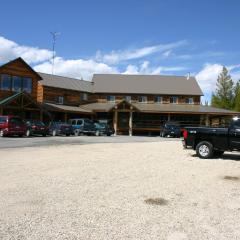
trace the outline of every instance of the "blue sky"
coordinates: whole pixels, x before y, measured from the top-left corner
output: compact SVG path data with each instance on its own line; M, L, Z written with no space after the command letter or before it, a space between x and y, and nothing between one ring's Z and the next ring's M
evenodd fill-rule
M21 1L5 1L1 3L1 16L0 41L0 64L17 57L21 56L38 71L51 72L51 31L57 31L61 33L57 40L56 47L56 53L55 74L64 75L91 80L92 73L115 73L185 75L189 72L196 77L208 100L215 87L216 78L223 65L227 66L235 80L240 78L240 33L239 29L240 19L239 13L240 7L240 0L213 0L209 1L171 0L144 0L140 1L132 0L111 1L101 0L75 1L71 0L65 1L29 1L23 0Z

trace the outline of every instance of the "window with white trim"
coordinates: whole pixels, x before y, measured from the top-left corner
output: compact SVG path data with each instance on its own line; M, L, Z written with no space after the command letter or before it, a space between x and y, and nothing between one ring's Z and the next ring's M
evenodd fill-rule
M178 102L178 97L174 96L170 97L170 103L173 104L177 104Z
M131 96L124 96L124 98L123 99L128 102L131 102Z
M162 96L155 96L155 100L154 98L155 103L162 103L163 99L162 100Z
M108 102L115 102L115 96L110 95L109 94L106 98Z
M186 98L185 101L185 103L189 104L193 104L194 103L193 98Z
M62 96L58 96L57 100L58 104L63 104L64 102L64 97Z
M139 102L143 103L147 103L147 96L139 96Z

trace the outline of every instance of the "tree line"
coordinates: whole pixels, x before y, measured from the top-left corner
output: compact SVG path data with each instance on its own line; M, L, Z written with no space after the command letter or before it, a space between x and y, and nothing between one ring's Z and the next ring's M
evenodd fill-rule
M240 80L238 80L235 84L230 75L227 68L224 65L222 71L219 75L217 79L216 88L215 92L212 94L211 105L214 107L222 108L230 110L239 111L240 111Z

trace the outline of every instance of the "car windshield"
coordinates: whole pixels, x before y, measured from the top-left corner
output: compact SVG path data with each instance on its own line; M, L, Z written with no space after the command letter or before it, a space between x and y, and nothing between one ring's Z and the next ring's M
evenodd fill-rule
M180 127L176 125L168 125L165 127L169 128L174 129L179 129Z
M34 125L39 126L44 126L46 125L42 122L40 121L37 121L33 122Z
M7 118L5 117L0 117L0 123L6 123L7 122Z

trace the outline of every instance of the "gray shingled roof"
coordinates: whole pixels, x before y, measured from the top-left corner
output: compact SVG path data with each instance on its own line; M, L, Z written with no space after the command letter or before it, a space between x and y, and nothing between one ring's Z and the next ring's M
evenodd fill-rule
M203 94L194 76L189 78L182 76L175 76L153 75L134 75L112 74L94 74L93 79L94 84L93 87L93 91L97 93L113 93L152 94L180 95L203 95Z
M72 106L64 105L49 103L44 103L44 105L48 110L57 111L69 112L82 113L90 114L93 112L90 110L88 110L84 108L76 106Z
M239 112L236 112L224 109L215 108L208 106L198 105L176 104L167 104L145 103L131 103L133 107L137 109L141 112L155 112L162 113L166 112L167 113L171 112L172 113L190 113L209 114L213 114L218 115L216 114L231 115L239 115ZM103 111L107 112L111 110L118 103L92 103L83 105L79 106L81 107L88 110L97 111Z
M87 92L92 92L92 82L83 80L80 80L72 78L54 75L43 73L37 73L44 79L39 82L44 86L47 86L65 89L80 91Z

